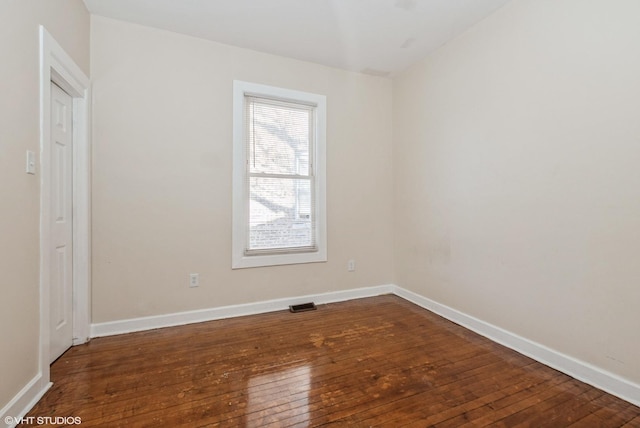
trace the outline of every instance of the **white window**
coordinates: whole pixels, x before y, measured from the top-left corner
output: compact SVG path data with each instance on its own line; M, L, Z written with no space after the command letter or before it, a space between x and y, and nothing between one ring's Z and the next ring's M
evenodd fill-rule
M327 261L326 239L325 156L326 100L324 96L234 80L233 142L234 146L233 179L233 243L232 268L239 268Z

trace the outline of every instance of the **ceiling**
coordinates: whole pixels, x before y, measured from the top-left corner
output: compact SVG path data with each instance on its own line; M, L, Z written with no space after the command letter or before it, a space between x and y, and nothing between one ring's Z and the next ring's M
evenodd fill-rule
M92 14L127 21L245 48L317 63L348 70L378 75L392 75L403 70L432 52L508 2L510 0L107 0L83 0Z

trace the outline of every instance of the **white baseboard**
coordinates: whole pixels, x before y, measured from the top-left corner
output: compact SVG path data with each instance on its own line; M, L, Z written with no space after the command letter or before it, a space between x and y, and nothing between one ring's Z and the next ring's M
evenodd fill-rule
M12 428L17 425L16 421L25 416L35 405L52 385L51 381L42 386L42 376L39 372L30 382L25 385L19 393L15 395L13 399L0 411L0 427Z
M288 306L312 301L317 304L321 304L344 301L361 298L393 293L394 285L384 285L371 287L286 298L207 309L130 319L101 323L91 325L91 337L100 337L153 329L215 320L270 312L288 309Z
M488 323L410 291L397 286L392 286L392 293L494 341L581 381L625 400L640 407L640 385L594 366L559 352Z

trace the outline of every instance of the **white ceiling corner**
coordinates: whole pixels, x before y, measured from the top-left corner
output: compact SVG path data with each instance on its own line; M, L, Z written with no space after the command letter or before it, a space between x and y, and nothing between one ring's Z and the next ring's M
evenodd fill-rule
M393 75L422 59L441 46L507 3L510 0L107 0L84 0L89 11L93 14L176 32L231 45L312 62L338 68L380 76Z

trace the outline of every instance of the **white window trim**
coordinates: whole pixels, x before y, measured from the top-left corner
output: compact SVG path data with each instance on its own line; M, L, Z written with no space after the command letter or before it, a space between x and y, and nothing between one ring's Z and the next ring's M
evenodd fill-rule
M232 204L233 208L232 225L232 269L306 263L327 262L326 179L326 97L322 95L235 80L233 84L233 165ZM245 255L245 245L247 241L247 229L245 224L247 216L245 176L246 155L244 135L244 104L246 95L258 96L275 99L316 105L316 122L315 127L316 137L314 149L315 169L315 190L316 202L315 207L317 251L292 253L256 255Z

